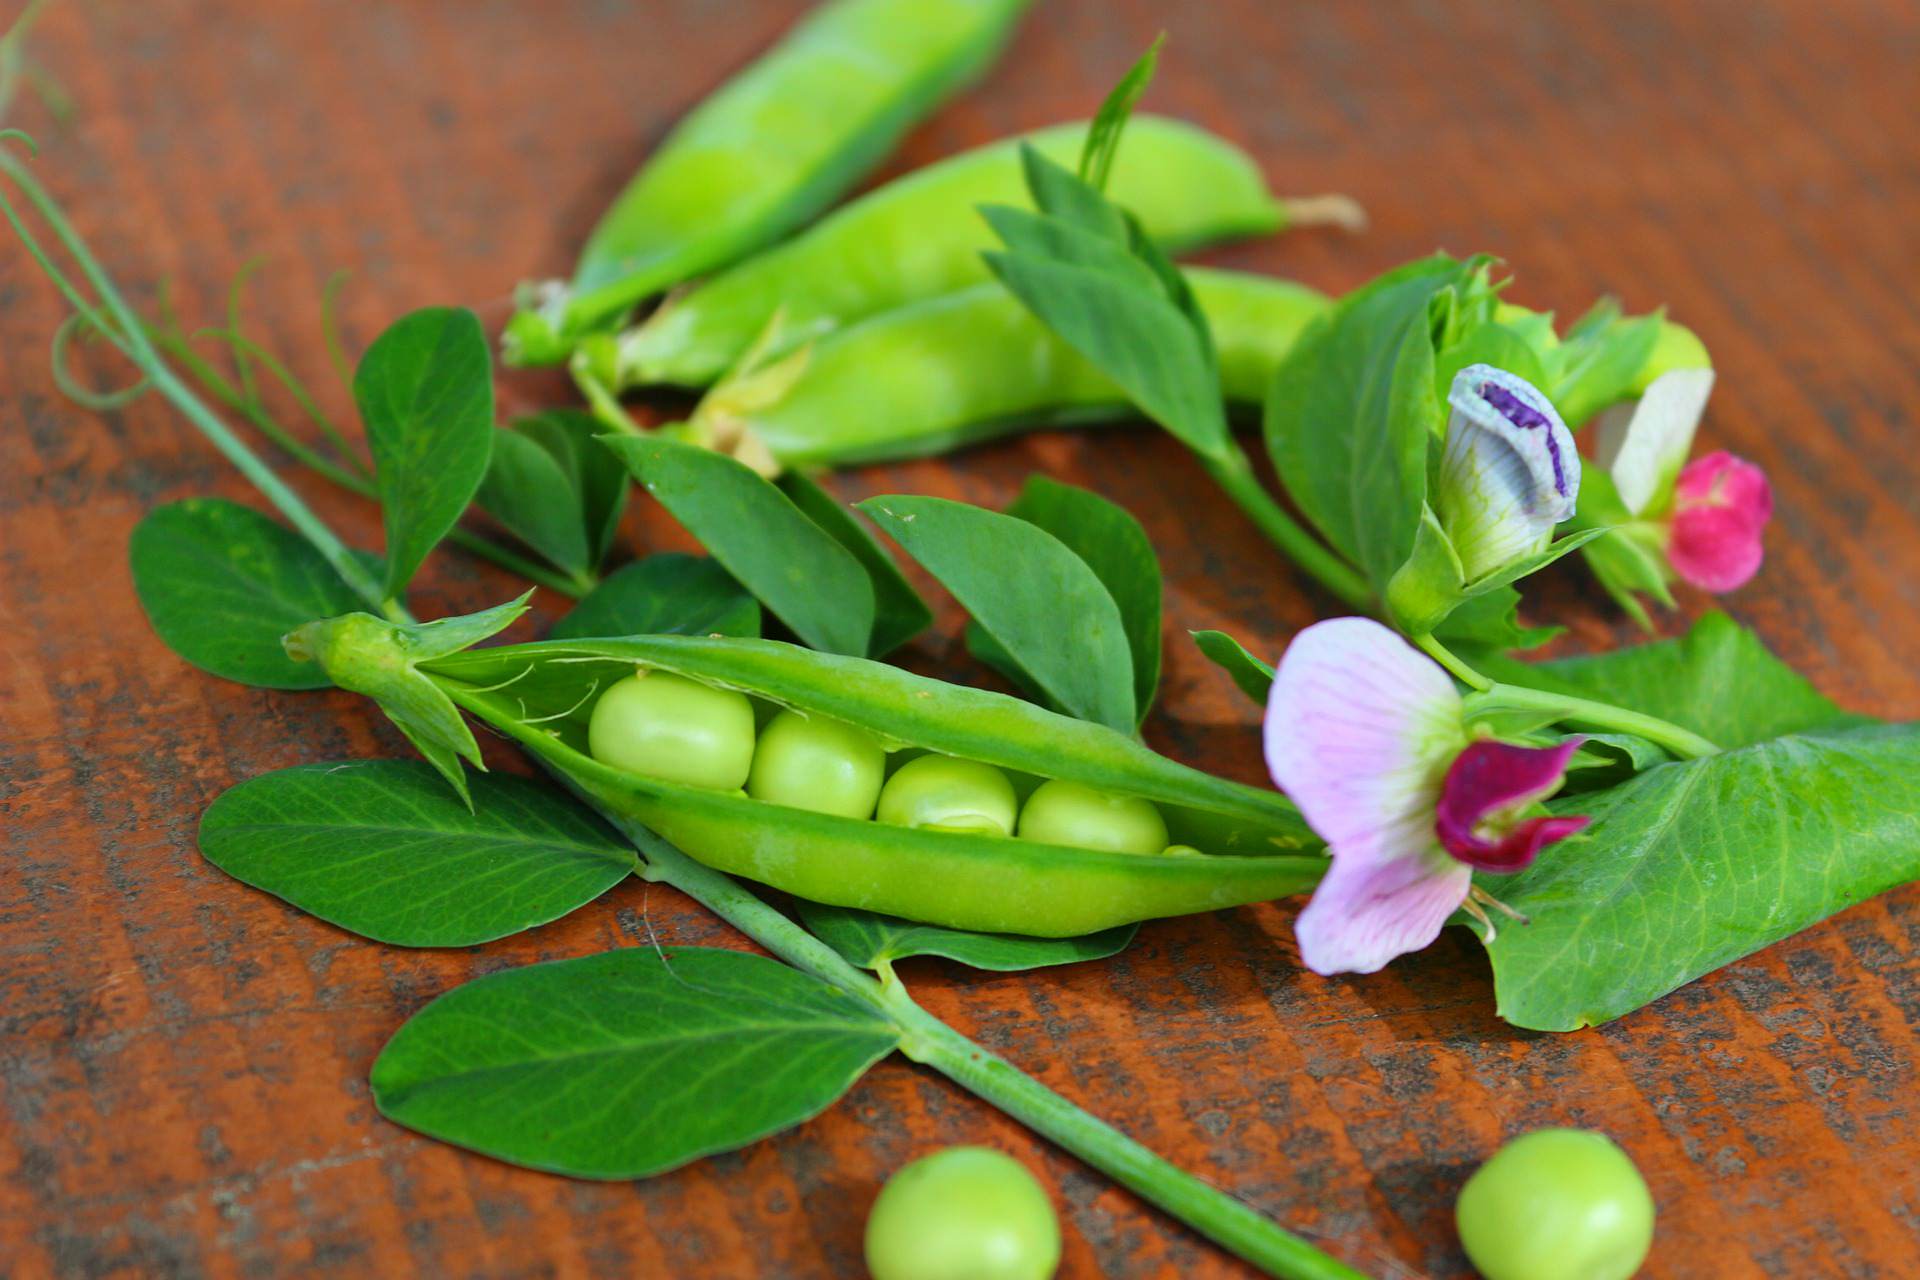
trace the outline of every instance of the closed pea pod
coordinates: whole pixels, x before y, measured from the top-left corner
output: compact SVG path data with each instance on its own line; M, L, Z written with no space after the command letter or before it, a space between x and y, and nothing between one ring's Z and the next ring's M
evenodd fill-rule
M693 440L750 459L769 457L787 467L838 465L926 456L1024 429L1087 423L1130 416L1126 397L1110 379L1052 334L1000 285L990 282L872 317L814 342L796 375L790 360L715 387L683 429ZM1304 328L1328 306L1323 294L1292 282L1245 273L1195 269L1186 272L1214 331L1224 394L1234 404L1259 405L1281 359Z
M938 682L871 661L816 652L777 642L713 637L658 636L506 646L452 655L420 666L461 707L524 744L599 806L644 823L700 861L815 901L870 910L954 928L1065 937L1154 916L1189 913L1293 894L1315 883L1326 862L1291 805L1277 794L1231 783L1165 760L1126 734L1052 713L1012 697ZM918 750L991 766L1028 791L1056 778L1147 802L1162 814L1172 837L1204 852L1186 857L1148 857L927 826L906 826L807 811L618 769L591 757L585 732L595 698L640 667L746 694L758 703L828 717L871 733L892 751Z
M850 203L785 244L748 259L673 297L616 344L612 370L598 370L600 379L617 387L658 383L705 386L734 366L779 311L779 340L760 355L776 356L802 342L875 314L990 280L981 252L996 243L978 207L1027 204L1019 150L1024 141L1058 163L1071 165L1085 138L1086 124L1071 124L989 144L925 167ZM1276 201L1249 155L1192 124L1145 115L1132 121L1112 174L1109 191L1168 252L1180 252L1229 237L1267 233L1289 225L1358 219L1357 208L1340 196Z
M806 221L839 197L929 109L985 71L1030 0L828 0L799 23L772 49L687 114L590 233L570 284L535 290L509 325L505 349L510 363L537 364L563 361L580 335L656 292L750 253Z

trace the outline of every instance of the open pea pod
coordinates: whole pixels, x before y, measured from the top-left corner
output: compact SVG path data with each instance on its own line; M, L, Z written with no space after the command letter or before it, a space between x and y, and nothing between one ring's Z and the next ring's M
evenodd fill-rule
M1216 909L1300 893L1316 883L1326 864L1308 828L1283 796L1209 776L1160 756L1121 732L1059 715L1006 695L945 684L869 660L821 653L778 642L726 637L655 636L502 646L435 659L421 667L461 707L527 747L599 806L648 826L701 862L811 900L966 930L1069 937L1143 919ZM1155 855L1104 852L1002 836L894 825L817 813L639 775L600 763L587 754L588 724L597 693L643 667L748 694L762 715L785 707L854 724L876 735L896 763L932 751L1005 769L1023 795L1052 778L1152 801L1181 851Z

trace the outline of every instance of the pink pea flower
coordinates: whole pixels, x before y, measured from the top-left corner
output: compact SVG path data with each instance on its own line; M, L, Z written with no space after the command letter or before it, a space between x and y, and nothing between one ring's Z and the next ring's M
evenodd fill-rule
M1274 779L1328 844L1333 863L1295 925L1304 963L1319 974L1377 971L1396 956L1430 945L1453 912L1471 904L1473 870L1506 875L1530 865L1541 849L1586 827L1585 817L1528 816L1529 809L1559 788L1577 739L1546 749L1469 738L1461 696L1444 670L1383 625L1365 618L1339 618L1315 624L1296 635L1275 672L1264 728L1266 758Z
M1669 563L1682 578L1697 587L1717 594L1741 587L1757 573L1763 559L1762 534L1773 510L1770 484L1760 467L1724 451L1716 451L1689 462L1679 473L1675 487L1666 548Z
M1715 378L1712 369L1674 369L1653 381L1638 401L1609 409L1597 419L1597 451L1629 513L1637 519L1642 540L1662 555L1666 569L1694 586L1715 593L1732 592L1756 574L1763 559L1762 537L1772 512L1771 489L1764 472L1756 465L1722 450L1685 462Z

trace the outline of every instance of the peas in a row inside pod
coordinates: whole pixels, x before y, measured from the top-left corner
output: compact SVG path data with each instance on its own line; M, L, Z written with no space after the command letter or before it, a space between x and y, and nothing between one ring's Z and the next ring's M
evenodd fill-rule
M830 718L783 708L756 734L753 704L746 695L662 671L643 671L612 684L594 705L589 724L589 751L601 762L641 775L708 789L739 790L769 803L856 819L875 817L885 824L1023 838L1055 845L1150 855L1168 849L1169 833L1163 817L1151 802L1058 778L1041 783L1022 804L1006 772L981 762L928 753L908 760L887 776L885 750L873 733Z

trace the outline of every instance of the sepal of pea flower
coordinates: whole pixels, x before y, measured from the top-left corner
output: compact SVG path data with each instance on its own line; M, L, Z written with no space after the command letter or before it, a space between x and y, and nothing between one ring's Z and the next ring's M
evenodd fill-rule
M811 342L788 351L783 315L777 311L755 343L733 368L701 401L682 429L682 438L738 460L769 479L777 478L786 468L749 425L755 414L781 403L804 374L811 358Z
M308 623L283 637L284 650L296 661L315 661L337 687L372 697L393 722L470 806L462 762L486 770L471 730L443 690L417 669L419 663L464 650L504 629L526 611L531 590L515 600L478 613L418 624L393 622L362 612Z
M516 293L516 311L507 323L501 338L502 359L510 367L548 366L565 362L573 348L564 334L564 317L570 294L565 283L556 280L524 284Z

